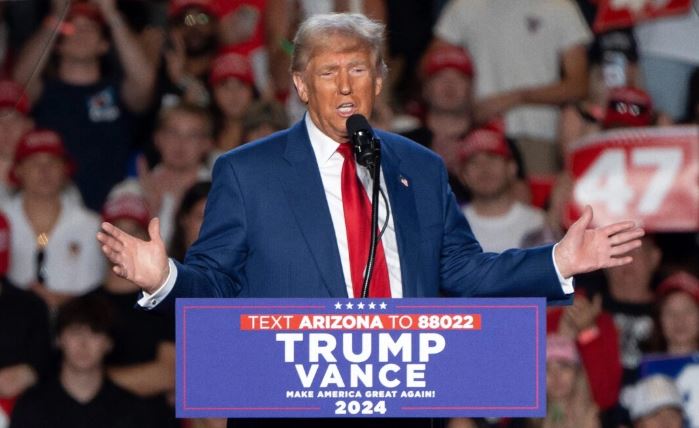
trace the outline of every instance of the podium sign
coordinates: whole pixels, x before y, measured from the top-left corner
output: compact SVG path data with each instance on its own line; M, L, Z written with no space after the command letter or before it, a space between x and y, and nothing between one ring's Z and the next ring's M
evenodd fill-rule
M545 415L545 298L471 299L457 298L422 299L177 299L177 417L291 418L296 417L412 417L499 416L541 417Z

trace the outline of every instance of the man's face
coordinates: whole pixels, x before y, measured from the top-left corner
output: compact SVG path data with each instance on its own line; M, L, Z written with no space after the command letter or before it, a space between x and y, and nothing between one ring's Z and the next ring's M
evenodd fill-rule
M174 170L184 171L198 167L211 148L212 142L207 130L207 125L202 119L194 115L178 112L173 112L164 122L162 127L155 133L155 143L161 155L163 165Z
M106 354L111 350L112 344L110 338L104 333L99 333L92 330L89 326L85 325L75 324L66 327L58 337L59 346L63 353L63 358L64 364L76 371L90 371L98 369L102 366L102 362Z
M470 107L472 95L472 88L471 79L458 70L448 68L438 72L429 78L425 84L424 92L424 96L431 109L446 112L461 112L468 111Z
M381 92L382 80L377 74L375 60L368 47L361 45L357 40L345 36L335 35L327 38L322 48L318 48L312 55L305 71L294 74L293 78L300 98L307 106L310 117L323 133L339 143L347 140L346 121L353 114L361 114L367 117L371 116L376 96Z
M215 19L208 13L196 7L186 9L183 14L177 18L174 30L180 32L182 36L187 54L192 56L196 56L211 52L216 48L216 26Z
M18 165L15 172L21 184L22 190L28 194L50 198L59 194L64 186L68 176L68 172L66 162L61 158L49 153L36 153L29 156Z
M99 23L83 16L77 16L68 23L71 32L62 35L59 47L59 51L62 56L78 60L93 59L98 58L105 54L109 48L109 42L104 38L101 27Z
M516 173L516 167L514 162L499 155L486 152L481 152L473 155L464 162L461 173L461 180L465 186L469 188L475 198L490 199L496 198L509 191Z
M213 92L216 103L223 113L228 118L241 119L250 105L254 98L252 87L238 79L234 78L229 78L215 85Z

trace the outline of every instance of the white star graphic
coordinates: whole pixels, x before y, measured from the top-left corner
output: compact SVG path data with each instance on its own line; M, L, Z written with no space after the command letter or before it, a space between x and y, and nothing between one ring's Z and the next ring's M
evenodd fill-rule
M342 304L339 302L337 302L334 306L336 310L338 310L342 309Z
M387 308L387 304L385 302L381 302L383 303L379 303L381 304L379 305L382 310Z
M357 309L363 310L365 305L363 304L365 303L361 302L357 304Z
M370 310L371 308L372 310L376 308L376 306L374 302L370 302L368 306Z
M349 303L345 303L347 304L345 305L347 309L353 309L353 304L351 302L347 302Z

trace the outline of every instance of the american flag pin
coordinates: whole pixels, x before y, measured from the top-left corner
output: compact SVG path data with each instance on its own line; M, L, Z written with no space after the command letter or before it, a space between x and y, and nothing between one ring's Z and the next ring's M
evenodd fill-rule
M406 187L409 187L409 182L406 178L401 176L400 178L400 182Z

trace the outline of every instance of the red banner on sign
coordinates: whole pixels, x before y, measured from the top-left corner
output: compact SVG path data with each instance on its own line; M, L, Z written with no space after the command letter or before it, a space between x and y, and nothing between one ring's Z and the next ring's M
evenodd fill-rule
M593 27L594 31L600 33L619 28L629 27L639 22L658 18L671 15L679 15L687 12L691 9L692 0L599 0L599 7Z
M414 330L481 330L481 314L412 314L390 315L364 314L241 314L240 319L241 330L245 331L286 330Z
M582 139L572 145L567 161L574 180L571 198L564 215L564 223L569 225L578 218L584 205L591 205L594 211L594 225L600 225L628 219L641 221L647 231L655 232L670 231L699 231L699 126L677 126L670 127L622 129L595 134Z

